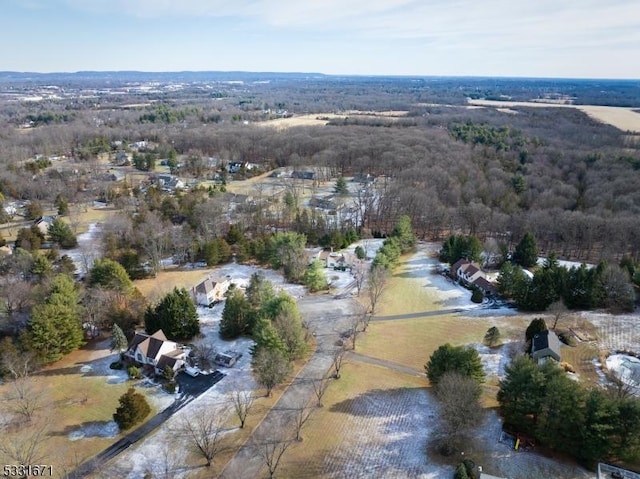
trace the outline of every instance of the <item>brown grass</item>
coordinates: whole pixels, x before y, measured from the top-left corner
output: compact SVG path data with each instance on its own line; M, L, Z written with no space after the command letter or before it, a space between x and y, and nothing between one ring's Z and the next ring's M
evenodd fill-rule
M45 462L52 465L55 471L70 470L88 458L98 453L117 440L113 438L88 437L75 441L69 441L68 434L84 424L96 422L101 423L111 420L118 404L118 399L132 383L108 384L106 376L93 376L80 372L80 366L112 354L105 350L97 350L87 347L72 353L56 363L50 365L33 377L38 389L44 391L44 408L40 414L50 422L50 432L44 447L50 453ZM11 384L5 384L0 387L0 397L12 388ZM151 418L158 411L154 409L153 401L149 401L152 408Z
M485 332L491 326L486 320L463 318L448 316L439 316L414 319L381 321L376 321L371 323L367 332L357 343L357 352L365 355L398 363L418 370L422 370L430 355L440 346L448 342L454 345L458 345L481 342Z
M284 456L279 475L283 477L318 477L323 470L325 458L336 450L349 451L353 434L366 433L361 427L361 421L367 420L357 415L336 411L336 405L372 391L381 392L404 388L422 388L427 386L426 378L424 379L395 372L391 373L377 366L352 361L343 366L340 380L332 380L323 399L323 407L315 409L310 420L302 431L303 442L293 445Z
M135 286L148 300L152 302L160 299L175 288L184 288L188 290L207 277L213 270L211 269L199 269L195 270L171 270L159 272L156 278L151 278L133 281Z
M580 105L562 104L546 102L518 102L486 100L470 100L469 105L476 106L506 108L523 106L528 107L557 108L571 108L578 109L597 121L611 125L623 131L627 131L636 133L640 133L640 114L631 108L593 105Z

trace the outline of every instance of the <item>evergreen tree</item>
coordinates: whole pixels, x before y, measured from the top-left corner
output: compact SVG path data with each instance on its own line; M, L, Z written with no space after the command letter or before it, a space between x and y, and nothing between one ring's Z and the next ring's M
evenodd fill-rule
M112 328L112 332L110 345L110 349L113 353L115 351L119 353L127 349L128 343L127 339L122 329L115 323Z
M61 215L65 215L69 213L69 204L67 200L63 195L59 194L58 194L55 199L54 204L58 210L58 215L63 216Z
M515 292L520 290L528 280L523 271L520 267L509 262L505 262L502 266L497 280L497 292L504 298L509 299L515 297Z
M145 313L145 329L148 334L152 334L161 329L168 339L189 339L200 333L198 314L193 300L187 291L183 288L174 288L174 290L166 295L155 307L148 307Z
M452 235L445 241L440 251L439 256L441 261L446 262L453 265L456 262L461 259L467 259L468 261L477 262L481 260L482 244L476 236L472 235L467 236L463 235Z
M61 274L53 278L45 301L33 307L32 314L27 326L25 340L30 349L37 351L43 362L48 363L56 361L66 354L80 347L83 342L83 331L81 323L81 309L79 305L79 296L72 279L68 275Z
M334 188L334 193L339 194L337 195L345 196L349 194L347 183L345 178L343 177L339 177L336 182Z
M399 245L400 251L403 255L404 254L410 251L414 248L416 241L416 236L412 229L411 220L409 216L403 214L400 218L392 231L390 236L396 239Z
M453 346L448 343L439 347L431 356L425 367L426 374L431 384L436 385L444 373L449 372L456 372L464 376L471 377L480 383L484 381L485 375L479 354L475 349L461 346Z
M129 388L127 392L120 397L119 401L119 405L113 416L114 420L118 425L121 431L129 429L133 426L143 421L150 413L151 409L147 401L143 395L135 391L135 388Z
M219 334L224 339L233 339L243 334L250 332L250 317L252 313L249 302L243 293L238 289L234 289L227 297L222 315Z
M125 293L132 293L134 286L127 272L123 266L117 262L107 258L95 260L89 274L89 286L101 286L108 289L119 291Z
M534 235L528 232L527 231L516 247L513 257L513 261L525 268L531 267L536 265L538 257L538 251Z
M260 272L256 272L251 275L249 283L246 289L246 297L251 307L257 309L271 301L275 296L272 283L264 277L266 276Z
M269 319L260 316L257 320L253 330L252 336L255 342L254 347L253 345L251 351L254 356L263 349L271 351L278 351L286 357L287 348L273 322Z
M489 328L485 334L484 339L485 344L490 347L493 347L499 343L500 339L500 333L499 329L495 326Z
M328 283L324 271L324 269L319 261L314 261L308 266L303 278L303 284L307 287L310 292L314 292L328 289Z
M528 344L530 344L534 336L539 333L548 330L545 320L542 318L534 318L530 323L526 330L525 334L525 338Z
M48 234L50 241L60 245L61 248L66 249L70 249L76 247L78 243L76 237L68 224L66 224L61 218L57 218L49 225Z

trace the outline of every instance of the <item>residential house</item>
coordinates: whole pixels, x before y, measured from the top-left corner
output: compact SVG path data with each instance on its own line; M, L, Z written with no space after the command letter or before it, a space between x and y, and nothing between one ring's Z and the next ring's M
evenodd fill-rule
M54 219L55 221L55 216L43 216L35 220L34 224L42 233L45 237L48 233L49 228L53 223Z
M375 182L376 178L376 177L368 173L359 173L355 175L354 174L352 181L366 185L368 185Z
M292 172L292 178L306 180L313 180L316 174L312 171L303 171L297 170Z
M309 206L326 210L333 211L340 209L344 206L338 200L335 195L329 195L322 197L312 197L309 201Z
M187 354L185 350L176 343L167 339L162 330L159 330L152 335L148 335L143 333L136 333L128 348L124 353L124 357L129 359L142 366L152 367L157 375L163 374L164 369L168 366L175 372L184 366Z
M480 289L485 296L490 296L496 293L496 289L491 282L490 282L484 277L480 277L475 280L474 285Z
M313 253L310 258L310 261L319 260L323 267L335 269L348 269L352 267L356 260L356 256L349 252L334 252L330 249L325 249L321 251Z
M179 190L184 189L185 185L180 179L172 175L166 174L160 174L155 177L155 182L160 186L162 190L167 192L171 192L175 190Z
M450 272L450 276L469 286L476 286L486 295L490 295L495 293L495 287L489 282L481 268L477 263L472 263L465 259L461 259L452 265Z
M227 279L216 279L208 277L197 285L191 290L192 295L197 304L200 305L208 306L215 302L223 300L226 293L230 285L230 281Z
M561 358L561 344L559 338L553 331L545 330L535 335L532 340L531 352L531 356L533 360L540 364L546 361L550 358L560 362Z

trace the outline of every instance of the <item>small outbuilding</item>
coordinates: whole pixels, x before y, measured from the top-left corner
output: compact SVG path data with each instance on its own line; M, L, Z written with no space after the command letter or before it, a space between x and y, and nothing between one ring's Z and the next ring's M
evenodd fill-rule
M544 362L550 358L558 362L561 362L561 344L559 339L555 332L549 330L545 330L535 335L532 340L531 353L531 358L539 364Z

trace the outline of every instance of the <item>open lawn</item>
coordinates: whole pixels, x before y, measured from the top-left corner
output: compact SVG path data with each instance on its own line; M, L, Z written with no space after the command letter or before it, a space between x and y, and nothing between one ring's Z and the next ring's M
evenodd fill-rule
M209 275L214 270L210 269L195 269L193 270L175 270L161 271L156 278L151 278L133 281L135 286L150 302L159 300L175 288L184 288L188 290L192 287L195 286Z
M327 478L360 477L443 477L441 468L428 463L425 446L430 427L422 421L428 416L431 400L426 388L426 379L390 372L380 367L353 361L343 367L341 379L332 380L323 401L323 408L314 408L310 420L301 432L303 442L293 444L284 457L278 476L290 478L323 477ZM419 476L428 471L437 475Z
M414 319L379 321L371 322L367 332L359 338L356 348L358 353L404 365L418 370L422 370L430 355L440 346L448 342L454 345L462 345L482 342L486 330L490 327L490 323L480 318L463 318L451 316L437 316Z
M118 399L130 386L141 383L128 381L124 371L116 371L109 369L109 365L116 357L105 348L107 342L101 342L98 349L93 345L71 353L60 361L48 366L28 380L33 382L33 397L39 397L40 407L36 415L37 421L46 420L49 432L41 447L47 454L43 463L53 464L56 477L62 477L63 471L69 471L85 460L106 448L119 437L117 427L111 421L118 404ZM156 388L138 388L148 397L152 410L149 418L165 406L167 395ZM0 396L12 395L13 384L8 382L0 387Z

